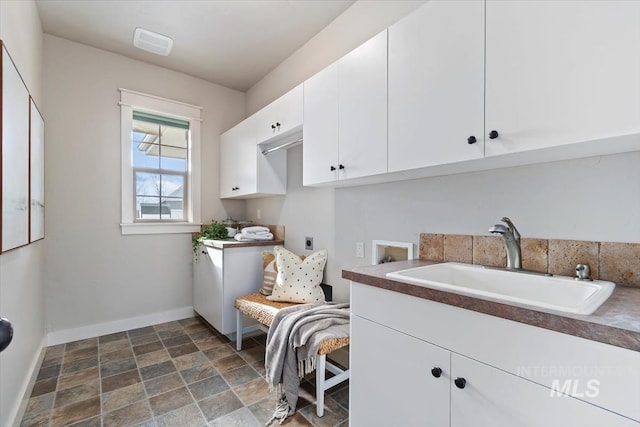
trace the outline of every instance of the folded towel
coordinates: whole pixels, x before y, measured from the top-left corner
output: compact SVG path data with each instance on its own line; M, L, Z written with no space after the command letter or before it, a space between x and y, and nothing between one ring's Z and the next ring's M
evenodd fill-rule
M269 228L262 226L253 226L249 227L246 227L241 230L242 233L247 234L261 234L270 233L270 232Z
M245 242L252 241L268 241L273 240L273 234L271 233L257 234L246 234L242 232L241 233L237 233L233 238L237 241Z

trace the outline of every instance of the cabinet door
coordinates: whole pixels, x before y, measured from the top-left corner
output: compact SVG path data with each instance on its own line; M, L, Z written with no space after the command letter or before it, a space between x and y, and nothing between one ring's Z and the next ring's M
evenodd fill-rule
M299 130L303 123L303 86L299 85L264 108L257 113L256 132L257 142L262 143L271 139L288 134L295 130Z
M485 149L488 156L567 144L635 133L640 131L640 34L640 1L514 1L488 0L486 6L486 132L496 130L500 135L495 139L487 140Z
M223 324L223 273L222 250L199 245L197 254L194 260L194 290L193 292L194 310L218 330L221 331Z
M218 331L226 335L236 332L236 311L234 304L236 298L245 295L258 292L262 284L263 273L262 258L262 252L273 252L273 246L251 246L249 247L230 247L223 250L224 275L223 276L223 296L217 303L221 310L222 322L221 326L216 328Z
M303 155L303 186L321 184L337 180L338 174L338 65L334 63L304 82L304 132Z
M252 116L221 135L220 145L220 191L221 197L236 197L249 194L253 194L257 192L257 147L255 137L255 126L254 117Z
M451 427L514 427L540 427L555 426L606 427L638 426L637 423L601 408L565 395L561 395L545 387L452 352L451 359L451 374L452 378L451 397ZM457 378L464 378L467 382L462 390L452 383Z
M346 55L338 61L338 87L339 101L338 105L339 117L339 163L343 168L338 171L340 179L363 177L387 172L387 31L385 30Z
M220 178L219 184L220 198L226 198L233 197L236 185L237 185L236 168L233 162L235 155L235 127L220 136L219 180Z
M235 158L231 159L231 163L232 167L236 168L237 180L237 188L235 195L239 196L257 193L258 189L257 184L257 175L258 171L257 156L257 146L252 127L247 127L244 131L240 139L236 143L236 153Z
M351 325L350 364L350 415L349 424L354 427L387 426L423 426L442 427L449 426L449 401L451 380L449 375L450 353L445 350L357 316L352 316ZM443 371L438 379L430 372L434 368L439 368Z
M480 158L484 155L484 2L471 0L467 1L436 1L428 2L417 10L389 28L389 171L400 171L429 166ZM468 143L470 137L475 137L476 143Z

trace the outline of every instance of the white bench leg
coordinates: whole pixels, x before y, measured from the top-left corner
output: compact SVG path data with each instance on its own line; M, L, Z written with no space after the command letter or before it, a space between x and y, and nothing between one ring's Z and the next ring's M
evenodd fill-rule
M318 355L316 362L316 412L319 417L322 417L324 413L324 401L326 366L326 355Z
M243 314L238 310L236 310L237 319L236 320L237 325L236 336L236 347L237 351L241 351L242 347L243 331Z

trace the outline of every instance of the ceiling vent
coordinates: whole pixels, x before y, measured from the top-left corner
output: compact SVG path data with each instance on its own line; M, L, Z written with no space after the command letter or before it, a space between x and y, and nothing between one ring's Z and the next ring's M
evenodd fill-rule
M134 34L134 46L140 49L156 54L165 56L169 55L173 44L173 40L166 36L140 28L136 28Z

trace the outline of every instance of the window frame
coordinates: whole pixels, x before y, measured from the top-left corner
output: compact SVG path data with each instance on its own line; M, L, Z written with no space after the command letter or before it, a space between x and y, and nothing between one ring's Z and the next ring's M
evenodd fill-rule
M121 229L122 235L133 234L158 234L191 233L200 231L201 222L200 199L201 172L200 167L200 128L202 107L171 100L126 89L120 88L121 130ZM185 206L185 220L146 220L140 221L135 218L135 176L133 162L133 141L132 136L134 111L146 112L156 115L184 120L189 122L189 138L187 150L186 190L183 194L183 202Z

